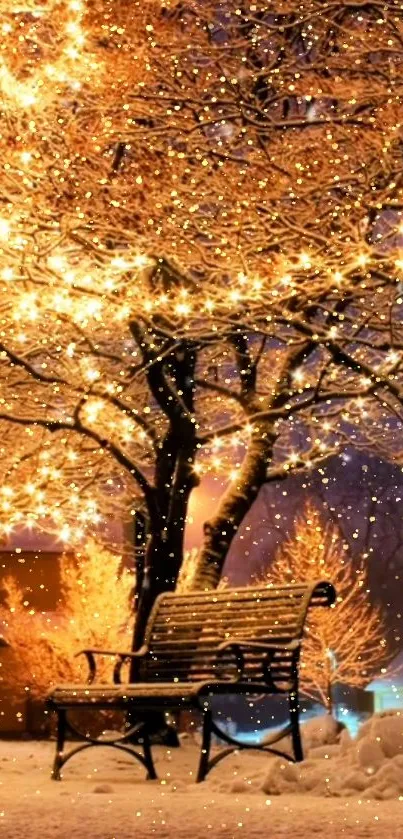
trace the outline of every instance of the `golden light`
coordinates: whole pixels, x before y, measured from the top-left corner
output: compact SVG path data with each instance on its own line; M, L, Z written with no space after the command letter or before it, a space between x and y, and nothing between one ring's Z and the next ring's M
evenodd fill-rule
M189 314L191 310L191 307L189 303L181 302L175 306L175 310L176 314L180 315L185 316Z
M312 266L312 261L310 255L304 252L302 252L299 256L299 263L302 269L307 270L309 270Z
M68 524L64 524L59 534L59 538L61 542L62 541L66 542L70 541L72 533L70 528Z
M298 368L293 372L292 376L293 380L298 384L302 384L305 378L305 376L304 371L299 368Z
M154 260L150 259L146 255L142 254L138 254L133 257L133 266L138 269L142 269L148 266L153 263Z
M121 271L125 272L130 269L131 264L129 260L119 256L112 259L110 264L111 268L117 271Z
M105 404L103 400L99 399L93 400L87 402L84 407L86 418L89 422L94 422L98 419L100 414L105 408Z
M19 36L19 51L13 51L14 20L9 22L5 21L2 26L3 37L7 37L0 60L0 89L3 99L3 107L29 109L35 106L36 109L46 107L59 92L55 82L78 89L81 78L85 78L89 71L97 69L92 56L83 49L85 38L83 27L84 5L80 2L69 2L65 0L48 0L44 3L29 5L26 9L20 3L7 10L9 14L15 16L27 14L32 16L34 24L27 29L27 33ZM36 46L38 55L49 51L49 43L52 43L52 64L40 64L35 68L32 61L21 62L21 52L27 43L29 48L32 43ZM7 59L8 41L11 46L10 55Z
M67 261L65 256L61 254L52 254L48 257L47 262L48 266L51 270L56 272L61 273L65 271L67 266Z
M386 363L394 365L400 362L401 358L401 356L399 352L392 350L390 351L389 351L386 357Z
M31 482L30 482L25 485L25 489L26 491L29 495L33 495L34 494L36 490L36 486Z
M0 239L2 240L6 240L9 238L11 227L9 220L2 218L0 218Z
M292 417L309 399L286 400L316 387L334 394L339 386L344 407L331 425L313 402L307 412L332 442L344 417L355 423L365 414L361 400L354 400L353 379L359 393L376 384L377 369L384 372L380 387L396 381L401 355L395 350L365 348L354 349L356 359L369 359L367 366L339 374L337 362L318 377L319 355L331 355L329 336L345 344L367 307L366 335L376 333L375 302L380 304L380 319L395 311L403 254L396 246L396 229L403 234L392 161L377 171L374 161L383 144L374 122L388 118L388 95L374 93L368 144L376 150L354 161L353 146L365 135L367 118L351 120L321 113L315 85L323 82L315 62L308 70L301 61L296 83L294 53L277 66L278 103L263 108L235 40L219 46L212 37L205 41L206 65L182 74L181 61L188 63L191 27L199 28L197 2L185 27L160 15L146 24L148 3L102 3L71 0L2 0L0 72L4 193L0 232L4 361L4 411L15 411L23 463L16 497L3 488L0 503L16 522L24 502L26 522L53 515L62 539L69 541L101 518L95 503L84 500L89 486L101 497L106 485L113 487L108 499L132 490L137 470L128 468L131 456L154 482L156 450L162 461L171 400L186 404L181 348L191 346L196 366L185 380L195 386L194 414L199 462L190 467L210 486L240 478L239 459L266 436L268 447L288 422L295 449L300 436ZM112 472L114 481L99 480L100 468L119 447L127 457ZM276 442L274 459L291 471L302 456ZM240 90L255 100L256 116L239 118ZM297 112L282 122L280 98L292 91ZM169 388L150 388L151 369L160 365ZM384 233L382 212L372 230L368 207L390 207ZM299 337L308 342L307 361L295 360ZM385 283L366 276L371 257ZM327 100L330 86L343 86L332 74L320 96ZM337 89L334 102L355 102L356 90L340 97ZM315 100L315 125L305 111L305 102ZM312 463L327 444L317 440L312 446ZM93 441L76 442L85 425ZM147 432L129 418L133 410L141 417ZM348 284L345 308L335 308L345 289ZM196 53L205 34L204 24L197 33ZM215 70L225 51L227 69ZM359 377L373 363L375 375ZM270 149L266 159L256 137ZM68 504L73 509L74 523L68 524ZM391 149L395 141L388 124L387 135ZM82 425L74 425L78 404ZM243 387L252 368L251 387ZM59 419L64 430L53 433ZM301 329L308 316L309 331Z

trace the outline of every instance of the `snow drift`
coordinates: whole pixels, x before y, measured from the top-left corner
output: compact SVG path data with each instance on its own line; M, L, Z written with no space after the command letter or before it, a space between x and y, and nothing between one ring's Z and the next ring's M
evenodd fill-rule
M301 764L292 764L280 758L270 760L266 774L261 783L262 790L269 795L308 792L315 795L336 796L352 796L359 792L376 799L388 799L403 796L403 713L396 711L377 713L360 728L357 738L353 740L346 729L341 729L330 717L318 718L303 725L303 739L306 758Z

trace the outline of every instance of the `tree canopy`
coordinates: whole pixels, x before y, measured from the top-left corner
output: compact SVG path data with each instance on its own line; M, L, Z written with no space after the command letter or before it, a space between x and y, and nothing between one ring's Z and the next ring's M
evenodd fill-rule
M330 580L335 586L337 594L336 602L332 608L321 610L309 617L307 631L302 646L301 669L301 690L308 697L323 704L330 714L334 708L334 688L338 685L362 688L369 684L374 675L386 672L385 666L392 660L395 644L388 635L385 619L381 609L371 602L366 571L362 562L355 567L339 529L329 520L324 519L315 505L308 499L302 515L296 519L294 531L291 537L281 545L271 566L267 572L266 580L273 585L286 581L292 583L301 581Z
M207 524L196 585L216 585L230 542L264 482L312 464L355 440L399 461L402 455L393 437L402 420L403 279L401 125L403 12L398 2L288 1L274 3L158 2L31 0L25 4L1 1L3 40L0 57L2 184L0 221L1 379L1 524L4 534L25 525L52 529L66 541L79 540L108 516L130 518L136 508L145 508L150 525L146 581L153 591L174 586L182 558L184 528L191 491L205 473L220 472L228 483L215 515Z

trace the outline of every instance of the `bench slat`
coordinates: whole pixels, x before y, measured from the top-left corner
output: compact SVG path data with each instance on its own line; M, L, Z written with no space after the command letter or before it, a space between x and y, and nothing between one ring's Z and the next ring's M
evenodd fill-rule
M164 632L171 627L179 627L188 628L198 627L206 625L213 625L221 626L226 623L252 625L260 623L263 627L270 626L275 626L278 622L299 624L301 622L300 615L300 610L287 610L283 609L277 611L267 610L257 610L243 613L238 610L230 612L221 609L219 615L214 615L211 610L201 619L199 615L197 619L191 614L182 615L178 618L172 615L170 618L158 618L153 625L152 631L160 630Z
M194 604L192 602L188 604L173 604L172 608L167 607L162 609L159 613L158 617L164 619L168 618L169 620L178 619L182 616L187 617L192 616L198 619L206 614L213 614L218 610L222 613L233 613L239 611L241 606L243 612L251 614L256 614L256 612L265 611L270 614L279 611L288 610L299 611L303 597L297 599L288 597L271 601L266 599L260 600L235 602L227 603L226 601L221 602Z

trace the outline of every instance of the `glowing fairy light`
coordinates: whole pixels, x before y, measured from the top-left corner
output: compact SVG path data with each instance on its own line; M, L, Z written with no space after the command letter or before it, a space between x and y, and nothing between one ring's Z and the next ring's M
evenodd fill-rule
M28 292L25 294L21 295L18 308L16 310L14 316L16 320L20 319L24 319L33 321L37 319L39 314L37 295L35 292Z
M25 485L25 490L29 495L33 495L34 494L36 490L36 485L31 482L30 482Z
M11 227L9 220L2 218L0 218L0 240L6 240L9 238Z
M401 359L401 356L399 352L392 350L391 349L386 356L385 360L387 364L391 364L394 365L398 363Z
M32 158L32 153L27 151L25 151L20 154L21 162L23 165L27 165L31 162Z
M99 317L101 313L103 306L102 301L97 299L92 299L87 301L83 310L83 314L86 316L95 317Z
M312 266L312 261L310 255L304 252L300 254L299 259L299 263L301 268L305 270L309 270Z
M90 369L86 370L85 375L86 379L90 382L94 382L98 380L100 378L101 374L99 370L93 369Z
M131 264L129 260L119 256L120 257L114 257L111 261L110 265L113 270L120 272L125 272L129 269Z
M292 374L293 381L297 384L301 384L304 382L305 376L304 372L301 368L297 368Z
M175 307L175 311L177 315L185 316L189 314L191 310L191 307L189 303L185 302L179 302Z
M64 524L60 531L59 536L60 541L67 542L71 539L71 528L68 524Z
M212 441L211 448L212 446L212 450L216 450L220 449L223 445L223 441L221 438L217 437Z
M53 306L55 311L67 313L71 308L72 302L66 293L58 292L53 295Z
M133 266L138 269L140 270L145 268L154 262L150 258L143 254L138 254L133 257Z
M94 422L98 419L100 414L104 410L105 404L103 400L93 400L88 402L87 402L84 409L86 417L89 422Z
M53 254L48 257L47 262L48 266L51 270L56 272L61 273L65 271L67 266L67 261L64 255L58 254Z
M13 532L14 528L11 524L7 523L6 523L2 525L2 529L4 533L7 537L11 535Z

